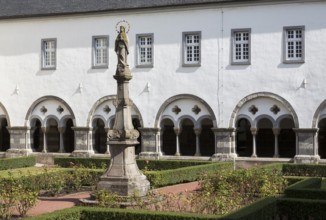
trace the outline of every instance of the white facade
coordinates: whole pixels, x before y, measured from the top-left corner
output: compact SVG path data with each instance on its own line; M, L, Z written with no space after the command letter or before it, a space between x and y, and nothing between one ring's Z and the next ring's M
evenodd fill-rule
M86 131L91 133L93 119L98 118L105 120L105 129L110 127L109 117L114 113L114 101L108 101L116 92L116 83L113 78L116 68L117 59L114 50L114 43L116 35L116 24L121 20L127 20L131 27L128 33L130 50L128 60L133 76L130 85L130 96L134 104L133 115L137 116L143 128L161 129L163 120L167 118L174 123L174 129L181 128L183 118L189 119L195 128L200 128L201 119L208 118L215 129L236 129L239 118L246 118L250 123L252 128L259 128L259 120L266 117L272 124L272 128L280 128L279 121L284 118L290 118L296 131L296 155L314 161L319 160L317 135L316 131L320 120L325 117L325 109L326 89L323 85L325 80L326 58L326 1L300 1L288 3L234 4L187 7L178 7L171 9L138 10L123 12L8 19L0 20L0 73L1 77L0 116L7 119L8 129L13 128L25 127L27 134L34 118L39 118L42 127L47 127L46 118L56 118L58 127L65 127L61 119L67 116L73 120L73 128L91 128ZM304 27L304 63L284 63L284 27L300 27ZM232 30L250 29L250 64L238 65L232 64ZM183 66L183 40L182 36L184 32L201 32L200 51L200 66ZM136 35L149 33L153 35L153 67L137 68ZM92 36L109 36L109 61L108 68L92 68ZM42 39L56 39L56 69L43 70L41 61ZM215 131L215 156L232 155L237 151L236 131L229 132L230 140L225 143L219 140L219 131ZM158 130L154 141L146 144L153 144L156 152L161 152L162 142ZM78 149L79 136L75 134L76 150L92 151L92 141L82 142L89 147L83 149ZM29 134L20 142L30 153ZM259 110L254 114L249 111L250 106L255 106ZM10 149L20 149L12 139ZM106 104L113 110L108 113L102 110ZM276 114L270 110L275 104L279 110ZM182 110L177 115L172 109L176 106ZM42 105L49 109L45 113L40 111ZM193 112L194 105L200 109L199 113ZM61 114L57 109L60 105L64 110ZM218 150L221 146L230 150ZM311 152L305 148L313 148Z

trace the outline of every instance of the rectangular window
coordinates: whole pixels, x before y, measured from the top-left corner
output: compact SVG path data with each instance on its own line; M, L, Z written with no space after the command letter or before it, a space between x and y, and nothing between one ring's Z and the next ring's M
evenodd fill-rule
M232 62L230 63L234 64L249 65L251 61L251 29L238 29L236 30L231 30L232 48Z
M56 39L44 39L43 38L41 47L42 49L42 69L56 69Z
M153 67L153 44L154 38L153 34L138 34L137 36L136 34L137 46L137 67Z
M93 36L93 59L93 68L108 68L108 51L109 37L107 36Z
M201 62L201 32L184 32L183 35L183 66L200 66Z
M304 26L299 26L295 27L284 27L284 63L303 63L304 61Z

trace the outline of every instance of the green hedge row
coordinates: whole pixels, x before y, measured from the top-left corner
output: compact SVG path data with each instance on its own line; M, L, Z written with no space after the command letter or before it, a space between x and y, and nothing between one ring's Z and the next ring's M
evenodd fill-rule
M309 178L296 183L286 188L284 192L287 197L292 198L296 198L315 199L326 199L326 191L325 189L321 189L321 178Z
M59 166L61 167L68 168L76 166L76 167L95 168L107 168L110 162L110 159L106 158L88 158L68 157L54 157L54 164Z
M140 210L118 209L99 208L91 207L77 207L69 209L54 212L50 214L47 214L36 217L26 219L41 220L117 220L115 219L124 220L205 220L216 219L216 216L205 215L187 214L180 213L158 212L146 211Z
M326 177L326 165L316 164L283 164L282 171L284 176L301 176L320 177Z
M227 215L220 219L227 220L248 220L257 219L266 220L274 220L277 212L277 202L276 204L277 199L272 197L267 198L261 199L249 205L242 208L237 211Z
M158 171L145 171L144 173L147 177L153 187L159 187L176 184L187 182L196 181L200 179L204 174L208 174L224 170L231 170L233 167L232 163L224 162L226 163L213 163L207 164L188 167L178 168L178 169Z
M188 161L182 160L137 160L137 164L140 170L160 170L175 169L184 167L208 164L213 163L209 161L192 161L186 160ZM65 157L55 157L54 160L54 164L55 164L61 167L66 167L79 166L91 168L107 168L110 162L110 159L106 158L87 158Z
M195 166L199 165L212 164L212 162L210 161L182 160L137 160L137 164L139 168L139 169L144 170L158 171L165 170L176 169L186 167Z
M24 157L8 158L0 159L0 170L14 169L17 168L30 167L35 165L36 163L36 158L31 156L27 156L29 157Z
M324 200L314 200L302 199L286 198L282 198L277 200L277 212L279 216L285 218L283 219L296 220L308 220L306 219L322 220L326 219L326 213L325 209L326 205L326 201Z

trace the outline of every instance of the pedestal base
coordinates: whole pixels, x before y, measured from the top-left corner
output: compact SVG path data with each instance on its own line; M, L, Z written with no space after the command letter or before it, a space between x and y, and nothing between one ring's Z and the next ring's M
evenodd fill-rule
M16 157L27 156L31 154L32 154L32 150L30 149L8 149L5 154L5 157Z
M320 156L316 155L317 156L303 155L296 155L294 158L294 163L303 163L318 164L320 159Z
M138 168L135 158L135 149L134 145L138 142L130 141L125 141L121 142L117 141L110 141L110 149L112 157L110 166L107 171L100 179L100 181L97 186L97 190L107 190L113 193L116 193L121 196L131 196L135 195L140 196L145 196L150 188L150 184L146 177Z
M76 150L72 152L72 156L75 157L81 157L86 158L91 157L94 153L93 151L81 150Z
M211 159L213 161L233 161L235 157L236 158L237 158L237 154L232 153L230 154L226 154L216 153L218 154L214 154Z
M154 159L159 159L162 155L163 157L163 154L158 152L141 152L138 157L140 158L138 159L143 159L147 160L145 159L151 159L149 160Z

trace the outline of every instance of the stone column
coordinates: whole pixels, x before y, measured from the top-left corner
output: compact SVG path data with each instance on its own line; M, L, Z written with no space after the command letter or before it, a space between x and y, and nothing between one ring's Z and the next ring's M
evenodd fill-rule
M175 128L174 131L176 135L176 151L175 156L179 156L181 155L180 153L180 149L179 136L181 133L181 129L177 128Z
M64 142L63 133L65 132L66 128L67 127L60 127L58 128L60 135L60 146L59 151L60 153L64 153L65 151L64 146Z
M233 159L237 157L233 150L234 141L235 129L233 128L212 128L213 131L215 135L216 145L216 153L212 156L212 160L225 161L233 160Z
M162 156L162 154L159 154L159 150L157 148L157 134L159 131L159 129L157 128L139 128L139 130L141 134L141 153L139 154L139 158L144 159L156 159L160 156Z
M256 158L257 158L256 149L256 137L258 130L257 128L252 128L250 129L253 136L253 153L251 157Z
M105 153L107 155L110 157L111 157L110 146L108 136L107 138L107 149ZM108 127L105 127L106 135L108 133L109 129Z
M200 147L200 141L199 137L201 133L202 129L198 128L194 129L194 130L196 137L196 151L195 156L201 156Z
M41 128L43 135L43 148L42 152L45 153L47 153L47 139L46 134L47 128L45 127L41 127Z
M72 154L73 156L78 157L89 157L94 154L94 152L92 148L92 128L88 127L75 127L71 128L75 131L75 149Z
M279 150L278 141L278 137L280 133L280 129L278 128L273 128L272 131L273 129L274 138L275 136L274 151L274 158L278 158L279 156Z
M5 156L8 157L24 156L28 155L32 153L32 151L30 147L28 139L29 139L29 129L31 128L25 127L8 127L8 129L10 136L10 147L7 151Z
M315 137L317 133L318 129L316 128L295 128L292 130L294 130L297 136L297 154L294 159L295 164L296 163L318 163L320 159L320 156L316 154L317 150L316 152L317 145Z

